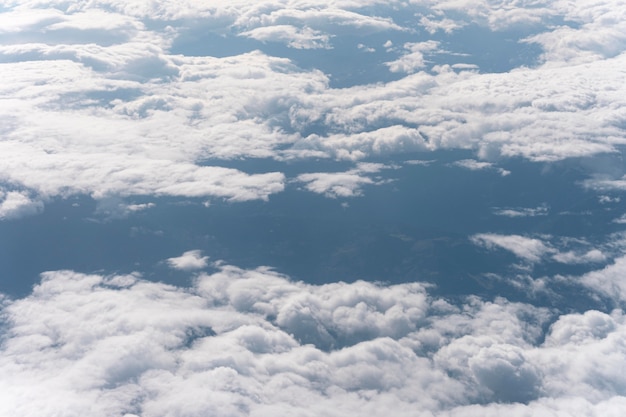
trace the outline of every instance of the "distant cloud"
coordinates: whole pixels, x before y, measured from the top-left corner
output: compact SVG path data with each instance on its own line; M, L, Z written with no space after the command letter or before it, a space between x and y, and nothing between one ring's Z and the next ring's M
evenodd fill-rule
M428 166L437 161L434 160L408 160L403 162L406 164L411 165Z
M607 259L606 255L601 251L597 249L593 249L584 253L574 252L576 251L571 251L560 253L553 255L553 259L560 263L569 264L601 263L606 261Z
M539 239L525 237L518 235L503 235L497 234L486 233L475 235L471 237L472 242L488 249L500 248L510 251L518 257L533 263L538 262L547 254L553 253L554 249L547 245Z
M192 270L196 270L205 268L208 264L209 256L202 256L202 250L192 250L185 252L180 256L167 259L168 264L171 268L188 271Z
M43 211L44 206L42 201L36 199L32 199L28 194L17 191L2 191L0 188L0 220L9 219L13 219L37 214Z
M615 223L622 224L626 224L626 213L624 214L623 214L619 217L614 219L613 222Z
M126 202L120 198L116 197L111 197L107 198L102 198L97 201L96 214L103 216L107 219L118 219L125 218L132 214L152 208L157 206L153 203L131 204Z
M298 175L296 181L304 183L307 190L324 195L331 198L361 196L363 185L375 185L387 182L381 178L372 178L372 174L376 174L382 170L392 168L392 167L381 164L371 163L359 163L356 168L345 172L329 173L307 173Z
M544 216L548 214L548 206L541 206L534 208L523 208L525 207L517 208L492 208L495 215L515 218L516 217L527 217Z
M563 238L550 240L551 236L544 236L540 239L518 235L506 235L491 233L483 233L471 236L470 240L475 244L490 250L501 249L507 250L523 260L532 264L544 261L552 261L564 264L594 264L606 262L610 257L603 251L606 249L610 250L611 242L605 249L592 247L587 241Z
M289 25L275 25L277 26L262 27L256 28L242 33L239 35L249 37L260 41L279 42L284 43L291 48L300 49L316 49L321 48L330 49L329 39L329 35L323 33L309 28L302 29Z
M492 163L486 162L482 162L470 159L463 160L457 161L452 164L453 165L475 171L482 170L494 170L498 172L502 176L508 176L511 172L507 170L497 167Z
M593 189L600 192L615 191L626 191L626 174L622 178L595 178L584 181L584 186L588 188Z
M409 52L394 61L386 63L386 64L391 72L413 73L420 69L424 68L427 65L423 54L432 53L439 50L439 42L430 40L430 41L415 43L406 43L403 48Z
M439 31L442 31L449 34L465 26L465 24L448 18L444 18L439 20L435 19L432 19L433 16L428 17L423 15L420 19L420 23L430 34L434 34Z
M620 197L614 197L606 195L602 195L598 197L598 199L599 203L603 204L618 203L622 200L621 199Z

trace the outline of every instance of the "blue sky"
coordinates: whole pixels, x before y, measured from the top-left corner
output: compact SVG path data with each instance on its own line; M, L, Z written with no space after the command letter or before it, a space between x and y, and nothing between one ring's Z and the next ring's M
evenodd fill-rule
M0 329L0 414L16 416L144 416L387 415L461 416L518 415L619 416L626 405L625 247L626 7L625 1L358 1L115 1L63 2L43 1L0 1Z

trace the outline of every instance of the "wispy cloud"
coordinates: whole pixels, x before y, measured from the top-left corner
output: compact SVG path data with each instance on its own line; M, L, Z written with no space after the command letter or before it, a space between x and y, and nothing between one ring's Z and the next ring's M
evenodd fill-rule
M546 216L549 210L547 206L543 205L535 208L528 208L524 207L516 208L492 208L495 215L515 218L518 217L525 217Z

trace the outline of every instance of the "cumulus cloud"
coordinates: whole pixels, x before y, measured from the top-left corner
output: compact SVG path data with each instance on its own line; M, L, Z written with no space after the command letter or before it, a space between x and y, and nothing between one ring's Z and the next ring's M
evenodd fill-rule
M181 256L167 259L167 262L171 268L187 271L201 269L205 268L208 264L209 256L202 256L202 250L192 250L184 252Z
M332 158L356 161L397 153L450 149L472 150L483 161L520 157L543 162L615 152L625 143L624 1L360 1L135 1L101 0L68 4L52 1L6 4L0 16L0 97L3 103L0 118L0 219L11 219L40 212L46 200L80 194L97 198L101 209L122 216L149 208L151 196L221 198L234 202L269 198L291 181L281 172L249 172L223 166L225 161L252 158ZM622 310L560 312L497 298L489 301L472 296L452 303L432 296L424 284L385 285L363 282L312 285L294 281L267 268L248 270L216 263L216 274L194 274L194 284L188 289L143 280L139 274L108 276L62 271L46 272L28 297L1 299L0 406L1 415L177 416L354 415L442 416L561 415L618 415L626 406L624 368L626 329ZM494 75L462 62L434 65L427 74L425 55L437 56L442 43L405 43L405 54L386 64L395 81L333 87L331 74L261 51L229 51L231 56L187 56L177 42L207 31L225 40L280 42L303 53L328 52L340 35L411 34L416 29L388 16L414 16L418 11L419 27L443 35L473 24L495 31L521 28L543 52L540 62ZM505 249L526 262L602 263L611 256L585 243L571 248L554 238L484 233L470 237L474 243L488 249ZM297 175L294 181L311 191L335 198L361 195L364 186L381 183L378 173L387 165L367 163L341 173L316 172ZM623 306L624 257L619 255L611 264L568 281ZM195 270L207 267L208 258L196 250L166 260L174 269ZM601 192L626 190L621 173L610 178L596 178L584 183ZM472 159L458 162L465 169L489 169L508 174L494 164ZM501 216L540 215L538 208L502 208Z
M376 175L374 178L370 177L384 169L392 168L383 164L373 163L359 163L356 168L344 172L332 173L307 173L298 175L296 181L304 183L307 190L324 195L331 198L361 196L363 185L378 185L389 181L387 181Z
M307 49L330 48L329 41L329 35L320 32L309 28L305 28L301 29L290 25L275 25L277 26L262 27L256 28L249 31L243 32L239 35L256 39L262 41L279 42L287 44L289 47L297 49Z
M589 272L580 278L580 282L584 285L603 295L604 297L615 300L619 302L626 300L626 283L624 283L623 277L626 270L626 257L620 256L614 260L613 264L607 265L603 270Z
M7 219L13 219L25 216L33 215L39 213L43 210L43 202L33 198L24 192L16 191L2 191L0 188L0 220Z
M393 72L412 73L425 67L426 63L424 56L425 53L432 53L439 50L439 42L433 40L416 43L406 43L403 48L409 52L403 55L398 59L394 61L386 63L392 73Z
M604 312L592 310L555 316L549 310L499 299L485 301L473 296L457 306L428 295L428 287L418 283L385 286L363 282L311 285L293 281L267 268L248 270L217 263L218 272L197 276L193 287L181 288L142 280L139 274L104 276L63 271L47 272L28 297L3 301L4 332L0 352L1 413L22 416L48 414L131 415L143 416L207 414L219 416L260 415L278 411L293 414L362 415L365 409L369 415L415 415L415 409L430 415L499 415L509 413L596 415L623 408L624 366L626 327L622 311ZM571 413L573 400L578 411Z
M493 160L499 157L522 157L537 161L548 161L613 152L624 142L623 84L623 19L618 7L605 7L605 3L537 2L496 3L481 1L468 8L466 2L332 2L317 0L310 2L204 2L162 3L103 1L77 4L62 12L53 1L8 8L1 14L3 43L0 47L0 95L6 104L2 119L2 154L9 163L0 168L2 180L42 201L66 194L106 194L220 197L235 201L266 198L283 189L284 177L281 173L251 174L204 165L207 160L249 158L285 159L323 157L356 160L393 153L454 148L473 149L481 159ZM469 68L463 61L434 66L431 73L420 72L426 54L441 52L441 45L433 41L405 43L406 54L387 65L401 76L398 80L343 88L330 88L332 75L319 70L298 68L291 60L253 51L226 57L189 56L173 51L177 41L202 26L217 36L282 42L294 48L333 48L333 39L355 31L364 36L377 32L411 32L415 28L402 26L392 18L395 8L411 15L418 9L423 28L450 31L468 25L482 25L493 30L523 26L538 32L524 41L539 44L545 52L542 64L497 74L453 70ZM593 183L600 189L622 189L620 178ZM551 25L557 16L572 25Z
M518 235L504 235L489 233L478 234L471 237L472 242L488 249L500 248L511 252L521 259L531 262L538 262L546 255L554 252L553 248L547 245L541 240Z

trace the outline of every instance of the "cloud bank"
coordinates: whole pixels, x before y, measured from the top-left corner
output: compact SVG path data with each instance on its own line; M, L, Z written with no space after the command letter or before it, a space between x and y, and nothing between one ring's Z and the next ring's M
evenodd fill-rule
M384 415L388 414L453 416L468 415L616 415L624 407L626 324L621 309L606 313L594 310L565 314L499 298L489 301L470 296L457 306L428 294L429 288L419 283L386 286L364 282L311 285L293 281L266 268L248 270L218 263L216 273L199 275L191 289L144 281L139 275L87 275L69 271L46 272L30 296L2 302L3 331L0 360L0 412L7 415L176 416L204 415L229 416L286 413L293 415ZM581 283L591 289L613 292L606 286L617 281L623 258L608 267L581 277ZM621 304L625 299L621 290L616 301Z
M507 4L452 2L314 2L174 2L113 1L79 2L69 7L54 1L8 4L1 14L0 76L3 105L0 150L6 162L0 166L1 182L24 191L37 201L83 193L97 198L113 195L155 195L223 198L234 202L267 198L283 190L286 179L281 172L253 173L221 168L219 161L246 158L298 159L325 158L356 160L410 151L445 149L471 149L483 160L517 157L543 162L615 152L626 143L624 128L624 30L623 1L576 4L569 2L519 2ZM397 20L397 12L416 17L415 25L428 34L452 34L471 26L485 28L495 36L510 28L525 28L533 34L516 40L518 45L534 44L544 51L537 63L492 74L464 61L466 54L444 49L440 40L422 39L372 55L398 76L393 80L332 87L333 74L316 67L298 66L297 60L273 55L270 48L261 53L264 43L282 44L311 53L337 48L347 34L366 37L375 34L416 34L414 25ZM206 32L227 44L246 38L259 43L225 57L211 52L185 54L185 39L196 39ZM595 183L602 189L623 189L618 176ZM424 55L456 57L460 61L442 64L425 60ZM358 41L354 53L367 46Z

